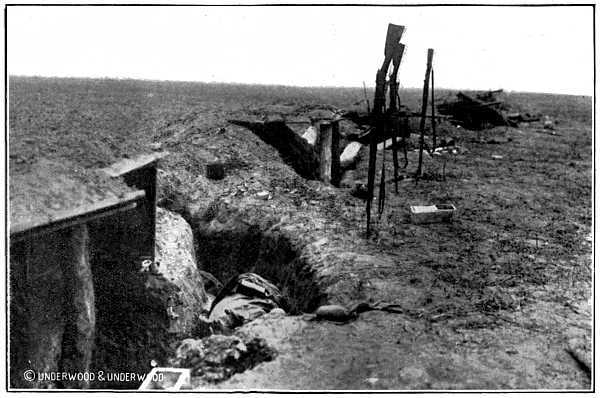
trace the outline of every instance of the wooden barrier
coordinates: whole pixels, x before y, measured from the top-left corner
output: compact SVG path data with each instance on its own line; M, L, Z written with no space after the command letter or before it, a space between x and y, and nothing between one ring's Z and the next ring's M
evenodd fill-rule
M338 186L341 178L340 154L340 138L339 121L335 120L319 123L319 131L316 144L317 153L319 157L319 174L320 180L328 184Z

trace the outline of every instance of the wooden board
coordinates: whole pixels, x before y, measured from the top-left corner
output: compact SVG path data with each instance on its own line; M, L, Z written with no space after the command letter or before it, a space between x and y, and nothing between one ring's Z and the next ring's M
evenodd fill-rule
M91 204L88 204L71 209L57 212L51 217L43 218L39 218L26 222L15 224L10 224L10 234L11 240L17 240L25 238L31 235L50 232L86 222L99 218L105 217L116 212L134 209L137 205L137 201L145 197L145 190L137 190L126 194L118 198L111 198Z
M157 152L157 153L141 155L131 159L123 159L115 163L108 167L101 169L99 169L112 177L119 177L132 171L147 167L151 165L167 155L168 155L168 152Z

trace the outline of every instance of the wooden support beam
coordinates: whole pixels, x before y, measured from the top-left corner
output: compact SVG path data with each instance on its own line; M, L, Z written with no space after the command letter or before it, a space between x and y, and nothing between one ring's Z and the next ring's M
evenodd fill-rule
M432 146L433 146L432 150L435 150L436 146L437 137L436 134L436 129L435 108L434 75L434 70L432 67L431 72L431 115L432 137L432 142L433 142Z
M61 358L62 365L60 370L72 373L83 372L89 372L91 364L94 346L95 328L95 297L93 279L90 261L90 253L88 228L86 224L78 224L70 229L66 245L68 251L63 267L64 271L66 300L65 306L66 320L65 330L63 336L63 350ZM63 388L90 388L89 380L63 381Z
M339 186L341 179L342 173L341 168L340 157L341 153L340 142L340 127L339 120L331 121L332 128L331 151L332 164L331 173L331 183L335 186Z
M10 235L11 241L15 241L37 235L52 232L79 224L84 223L122 211L130 210L136 207L137 203L140 199L144 198L145 194L144 190L137 190L129 193L120 198L112 198L91 204L82 206L64 211L56 212L53 216L41 222L37 219L31 222L10 225Z
M385 107L386 77L390 64L394 55L399 49L399 42L404 31L404 26L389 24L387 33L382 66L378 71L376 77L376 83L372 117L374 121L375 127L374 132L370 135L368 176L367 185L367 198L366 211L367 221L366 236L370 237L370 227L371 209L374 192L377 149L378 139L385 135L385 124L384 109Z
M332 156L332 150L333 132L332 123L329 122L319 123L319 132L316 145L319 156L319 174L320 180L327 184L332 183L332 165L333 161Z
M423 90L422 107L421 112L420 131L419 154L418 167L415 176L415 182L418 182L418 178L421 176L422 170L422 164L424 144L425 125L427 109L429 88L429 83L432 65L432 62L434 50L432 49L428 49L427 58L427 63Z

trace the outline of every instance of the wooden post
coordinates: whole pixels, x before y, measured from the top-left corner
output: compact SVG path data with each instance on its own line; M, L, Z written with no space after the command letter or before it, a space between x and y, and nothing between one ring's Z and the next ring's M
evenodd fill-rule
M335 186L339 186L341 178L341 172L340 157L341 153L340 142L340 130L339 119L331 122L332 129L331 148L331 183Z
M398 51L394 53L393 62L393 70L390 79L389 104L390 125L389 126L391 129L392 149L394 176L395 192L398 193L398 172L399 168L398 155L397 135L400 131L399 115L398 90L399 84L397 80L399 68L405 47L403 44L399 44Z
M385 94L386 90L385 83L387 73L393 56L399 49L400 40L404 30L404 26L389 24L388 27L384 52L384 59L381 69L378 70L376 77L376 83L373 110L373 117L375 121L375 129L371 132L370 137L368 177L367 186L367 204L366 208L367 216L367 221L366 236L370 237L370 215L372 202L374 191L377 148L377 142L379 138L385 138L385 117L383 113L385 105Z
M332 182L332 132L332 123L328 122L324 122L319 124L319 134L317 140L317 152L319 155L319 175L321 180L327 184Z
M424 144L424 138L425 126L427 107L429 88L429 82L431 69L432 65L432 61L434 50L432 49L428 49L427 58L427 64L425 77L424 82L421 116L420 127L420 133L419 156L418 167L415 176L415 182L418 182L418 178L421 176L422 170L422 160Z
M156 214L156 205L157 199L156 195L157 173L156 161L137 169L133 170L123 175L125 181L128 185L145 190L145 198L144 205L138 210L141 218L141 230L137 231L142 235L139 239L142 243L142 247L137 247L138 252L136 257L146 257L154 260L155 250Z
M81 372L89 372L91 364L95 333L95 298L93 280L89 254L89 236L87 224L80 224L70 229L68 243L68 256L65 262L65 291L68 298L66 305L66 314L67 322L63 336L62 371L74 373ZM90 388L89 380L63 381L63 388Z
M432 138L433 146L432 150L435 150L436 146L436 128L435 109L435 105L434 84L434 70L432 67L431 72L431 110L432 114L431 118L432 134Z

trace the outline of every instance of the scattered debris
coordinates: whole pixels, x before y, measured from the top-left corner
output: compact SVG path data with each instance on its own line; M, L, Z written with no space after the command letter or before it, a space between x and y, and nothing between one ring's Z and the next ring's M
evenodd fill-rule
M515 113L510 113L507 115L507 119L511 124L526 123L532 122L541 120L539 115L531 115L530 113L526 113L522 114L517 112Z
M271 199L271 194L267 191L261 191L256 194L256 198L262 200L267 200Z
M149 145L150 149L154 150L155 151L161 151L162 149L162 143L160 142L154 142Z
M455 206L451 204L437 204L439 205L415 206L410 206L411 218L412 222L416 224L446 222L451 221L456 210Z
M351 195L355 197L363 200L367 200L368 196L368 189L366 184L362 183L356 183L354 187L350 192Z
M488 126L503 126L515 124L502 114L500 107L502 101L497 100L493 94L501 91L492 91L484 94L477 94L476 99L460 91L456 96L456 100L452 101L446 101L438 105L437 108L440 113L451 116L453 121L469 129L476 130L484 129Z
M240 335L222 335L216 334L200 340L194 339L184 339L176 350L176 357L170 361L173 366L191 369L191 376L199 377L204 381L212 383L220 382L229 378L236 373L240 373L252 368L261 362L270 361L275 358L276 352L266 344L265 340L261 338L250 338Z
M543 124L543 128L546 129L550 130L554 130L554 123L552 119L550 118L551 117L545 116Z

